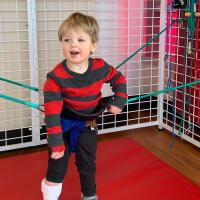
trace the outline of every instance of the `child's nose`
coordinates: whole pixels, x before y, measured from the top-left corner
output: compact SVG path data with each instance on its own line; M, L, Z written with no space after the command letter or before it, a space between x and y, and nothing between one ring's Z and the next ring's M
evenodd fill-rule
M71 42L71 46L74 47L77 45L77 41L73 40Z

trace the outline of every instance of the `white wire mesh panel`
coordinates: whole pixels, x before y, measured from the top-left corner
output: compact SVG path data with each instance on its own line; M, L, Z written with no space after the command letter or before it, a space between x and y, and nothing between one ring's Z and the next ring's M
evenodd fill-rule
M95 0L70 0L68 1L42 0L36 1L36 21L32 24L36 23L37 39L37 45L33 46L29 46L29 52L28 49L27 16L26 1L9 1L9 3L5 3L6 6L11 5L15 8L6 8L14 13L23 13L26 19L15 17L14 22L21 27L21 21L25 23L25 28L20 28L13 27L16 37L23 35L23 39L15 38L14 41L17 41L17 51L14 50L17 57L20 74L20 78L16 79L12 77L7 77L13 80L17 80L20 82L30 84L30 79L29 74L31 74L31 83L38 81L39 88L42 89L47 73L59 62L63 59L57 35L58 28L63 20L73 12L78 11L95 16L99 22L100 28L100 39L97 52L92 56L97 57L101 57L112 65L116 67L129 56L140 47L159 32L161 20L160 17L160 1L156 0L143 1L119 0ZM159 42L158 38L118 69L126 76L128 85L128 94L130 98L154 91L158 90L158 78L160 57L159 56ZM119 130L122 130L158 124L157 119L158 115L157 110L158 106L157 101L157 97L150 97L133 102L126 106L121 114L116 115L105 113L99 117L98 122L100 133L106 133ZM46 142L46 132L44 124L44 117L42 113L39 117L32 111L32 116L34 117L33 130L38 130L40 125L39 141L34 136L34 145L41 144ZM29 61L27 53L30 52L31 56L38 65L34 69L39 70L33 74L30 67L28 67ZM20 105L16 105L23 108L22 112L29 111L30 117L26 115L26 120L30 123L21 127L31 127L31 113L30 109ZM14 90L19 91L22 96L19 97L30 101L30 91L19 89ZM6 76L5 55L2 54L2 76ZM111 95L111 91L107 85L103 89L103 96ZM1 53L5 52L3 33L1 31ZM6 113L7 101L2 101L3 108L2 112ZM5 87L6 83L3 83L1 91L5 92L9 91ZM40 104L43 104L43 95L40 90ZM8 23L5 16L1 14L4 18L1 24ZM13 48L8 50L9 57L12 54ZM22 113L20 117L15 117L16 120L22 120ZM35 8L31 7L29 12L35 12ZM16 67L12 74L19 73ZM1 130L8 131L7 126ZM35 99L32 95L32 100L37 99L37 93ZM4 117L1 122L5 125ZM22 50L24 53L19 57ZM11 34L9 41L13 38ZM18 47L19 44L24 46ZM14 127L9 129L15 130ZM26 73L21 73L25 70ZM6 9L2 7L2 10Z
M140 47L146 42L154 36L159 29L159 18L160 12L159 1L135 1L118 1L115 0L111 1L97 1L96 12L97 17L100 24L100 44L97 52L98 56L105 58L112 65L117 66ZM136 96L138 96L156 89L158 73L158 55L158 51L156 47L158 48L158 41L155 41L150 45L149 49L145 49L139 53L126 63L119 69L122 73L126 75L128 84L128 92L129 98ZM157 120L156 113L156 102L151 101L152 98L141 101L133 102L125 108L121 114L115 115L105 113L102 117L102 131L99 133L103 133L135 127L140 127L142 123L150 123ZM152 86L154 81L155 87ZM154 26L158 26L157 30ZM153 105L154 109L151 109ZM148 125L146 124L142 126Z
M128 79L129 87L128 85L129 96L138 96L158 90L158 72L159 56L158 58L159 40L157 39L148 46L141 51L129 62L128 67ZM147 42L157 34L158 34L160 25L160 1L137 1L135 2L131 2L130 8L129 27L129 54L134 51ZM129 120L132 125L132 123L136 124L147 123L157 120L157 97L149 97L151 98L140 99L136 102L130 103L128 111L129 113Z
M63 20L72 13L77 11L96 16L100 26L100 39L97 51L93 56L103 58L114 67L119 67L124 60L153 37L174 19L183 17L185 10L181 8L166 8L165 1L151 0L134 1L128 0L76 0L63 1L47 0L35 1L25 0L0 1L0 76L15 81L29 85L33 84L41 89L46 78L46 74L59 62L63 59L57 35L58 28ZM200 23L198 18L195 23L196 28L192 45L194 55L187 53L192 40L190 32L184 22L176 23L172 28L167 30L165 39L156 39L120 67L119 70L127 77L127 86L129 98L136 97L165 88L175 86L199 79L199 37ZM106 133L115 131L155 125L159 123L160 127L173 131L192 143L200 147L200 92L199 85L195 85L190 88L167 93L157 97L156 95L131 102L126 106L121 114L115 115L104 112L97 120L100 133ZM27 107L0 98L0 149L4 150L46 143L46 132L43 114L34 111ZM1 81L0 88L1 93L17 98L38 103L38 94L14 85ZM113 93L106 84L103 90L104 97ZM43 95L40 89L39 103L43 105ZM165 50L165 66L163 67L163 54ZM187 45L187 52L185 56L185 47ZM197 12L200 8L198 1Z
M40 87L42 87L44 81L47 73L54 66L63 59L57 36L57 31L62 21L74 11L79 11L88 14L94 15L98 20L100 27L100 38L99 45L94 57L102 57L109 63L114 66L116 66L146 42L159 32L160 14L160 6L159 1L137 1L133 2L128 0L124 1L120 0L98 1L68 1L67 3L62 1L46 1L37 1L37 20L38 42L39 69L40 79ZM137 96L157 90L158 66L158 39L131 60L120 68L121 72L126 75L128 83L128 92L130 97ZM145 122L149 125L157 120L157 107L156 98L152 97L144 100L135 102L125 108L121 114L116 115L105 113L98 119L98 122L100 133L110 132L127 128L130 125L134 124L139 127ZM108 86L103 87L103 95L106 96L112 93ZM46 136L45 129L41 129L44 133L44 140ZM41 125L43 125L43 116L41 116ZM41 93L41 104L43 101Z
M104 58L108 63L116 67L120 62L127 57L128 51L128 21L128 7L129 1L120 1L112 0L110 1L96 1L95 14L100 26L100 40L98 49L95 56ZM116 116L109 113L105 113L97 120L99 127L100 133L113 131L117 127L127 125L127 114L124 112ZM103 96L107 96L112 94L111 90L109 85L104 85L103 92ZM125 68L128 66L124 65L119 70L126 76Z
M167 36L166 57L165 75L164 78L166 87L173 87L194 81L199 80L199 70L200 72L199 63L199 38L200 28L199 30L200 23L199 18L194 19L195 25L194 39L192 39L191 30L188 26L188 21L176 23L174 25L168 32ZM163 121L164 119L164 127L173 133L200 147L200 114L199 110L200 102L200 93L199 84L190 87L186 87L182 89L172 92L165 94L165 102ZM177 8L171 7L170 3L167 11L168 15L167 20L169 24L173 19L182 18L186 12L186 8L177 7ZM198 12L200 8L199 1L195 10ZM187 7L191 7L188 4Z
M27 17L26 0L13 0L11 1L0 1L0 76L8 79L26 84L30 84L29 59L28 40L27 21ZM30 127L32 126L31 121L31 109L22 105L11 102L6 100L0 99L0 148L4 149L15 148L15 146L21 146L21 147L29 145L32 141L32 137ZM30 91L14 85L1 81L0 86L0 90L2 94L11 96L15 98L22 99L30 101Z

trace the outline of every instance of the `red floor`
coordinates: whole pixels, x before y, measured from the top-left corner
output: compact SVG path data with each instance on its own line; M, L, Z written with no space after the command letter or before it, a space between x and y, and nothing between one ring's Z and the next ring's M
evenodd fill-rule
M97 190L100 200L182 200L200 200L200 188L192 183L186 178L177 172L134 141L129 139L115 139L113 140L99 143L97 157ZM47 158L47 152L38 152L36 153L0 159L0 199L5 200L38 200L42 199L40 191L40 182L45 173ZM80 200L80 189L78 175L74 163L74 156L71 158L68 173L65 179L62 196L61 196L60 200Z

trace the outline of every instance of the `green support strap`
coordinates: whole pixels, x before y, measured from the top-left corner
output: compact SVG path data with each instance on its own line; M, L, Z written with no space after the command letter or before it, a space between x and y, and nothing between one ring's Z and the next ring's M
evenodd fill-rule
M36 104L30 102L15 98L11 97L6 95L0 94L0 98L3 98L11 101L25 105L29 107L40 109L40 105Z
M169 28L176 22L185 20L183 19L175 19L177 20L173 20L171 24L170 24L161 31L146 43L143 45L132 54L118 65L117 65L116 69L117 69L119 68L127 62L139 52L144 48L148 46L150 43L156 39L164 32Z
M185 20L183 19L177 19L173 21L172 22L172 23L166 27L160 32L151 39L145 44L137 50L131 55L118 65L116 68L117 69L119 68L127 62L133 57L140 51L147 46L153 41L158 38L161 34L174 24L175 22ZM18 99L8 96L1 94L0 93L0 98L2 98L13 101L17 103L20 103L26 105L30 107L37 108L39 109L40 107L40 105L34 104L30 102ZM25 88L36 91L39 91L39 89L28 85L23 84L10 80L0 77L0 80L3 81L13 84L18 85Z
M200 84L200 80L199 80L185 84L180 85L175 87L169 88L162 90L150 93L136 97L132 98L127 100L127 104L128 103L139 100L139 99L143 99L144 98L159 95L157 94L167 93L167 92L179 89L182 89L186 87L191 87L191 86L196 84Z
M151 39L145 44L142 46L131 55L118 65L116 68L117 69L119 68L127 62L133 57L140 51L147 46L153 41L158 38L158 37L175 23L175 22L180 21L184 21L184 19L175 19L177 20L173 20L171 24L166 27L160 32ZM151 96L154 96L163 93L178 89L183 88L184 88L187 86L189 86L200 83L200 79L199 81L192 82L179 86L173 87L175 88L170 88L163 90L147 94L143 95L139 97L132 98L127 101L127 103ZM27 106L35 108L40 109L40 105L36 104L26 101L14 98L6 95L0 94L0 98L2 98L19 103L23 104ZM17 85L24 87L31 90L37 91L40 89L33 87L23 84L17 82L2 78L0 78L0 80L4 81Z
M16 85L29 89L35 91L39 91L39 89L35 87L34 87L24 84L10 80L2 77L0 77L0 80L6 82Z
M188 86L190 87L191 86L196 84L200 84L200 80L199 80L185 84L181 85L171 88L169 88L162 90L154 92L139 96L140 97L135 97L127 100L127 104L128 103L139 100L139 99L143 99L144 98L153 96L164 93L168 93L167 92L179 89L182 89ZM26 101L14 98L6 95L0 94L0 98L3 98L18 103L34 108L40 109L41 107L40 105L36 104Z

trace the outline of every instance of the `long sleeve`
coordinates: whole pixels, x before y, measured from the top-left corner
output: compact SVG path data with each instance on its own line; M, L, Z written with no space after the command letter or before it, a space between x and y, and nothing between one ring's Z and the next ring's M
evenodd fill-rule
M44 105L45 119L47 130L48 138L48 142L53 152L58 151L58 152L66 150L65 149L65 148L62 136L62 130L60 120L60 115L62 110L63 104L62 94L60 86L57 84L55 80L48 76L48 78L45 83L43 88L44 92Z
M111 104L120 108L123 109L127 99L126 85L126 81L124 76L113 67L109 65L102 59L92 59L90 58L87 72L83 74L78 74L69 70L66 65L66 61L65 60L58 64L47 76L47 80L44 85L44 104L46 127L47 127L48 141L52 151L61 151L65 150L65 148L63 140L63 136L60 117L61 113L65 112L65 107L66 105L82 113L92 113L95 109L102 95L101 92L102 87L105 82L110 84L114 93L114 99Z
M124 105L126 104L127 98L128 97L127 94L126 81L125 76L120 73L122 72L117 71L113 66L109 66L109 72L106 77L106 81L107 83L109 82L112 88L112 90L114 93L114 99L112 103L112 105L116 106L122 109L123 109Z

